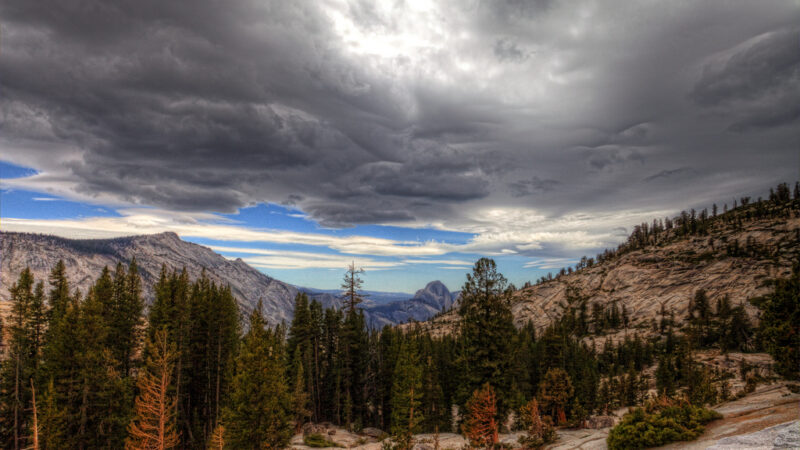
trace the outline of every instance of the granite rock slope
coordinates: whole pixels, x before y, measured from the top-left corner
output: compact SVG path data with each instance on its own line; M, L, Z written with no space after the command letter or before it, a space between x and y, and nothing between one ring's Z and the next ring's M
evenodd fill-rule
M519 327L531 321L539 331L558 318L569 303L581 298L587 300L590 312L592 304L597 303L607 306L615 302L620 309L624 304L631 321L631 328L647 328L651 321L658 318L663 304L666 311L673 313L677 323L682 321L697 290L705 289L713 307L717 299L727 295L733 305L744 304L751 317L757 316L757 310L746 301L750 298L766 294L770 289L765 280L789 276L793 262L800 262L800 217L795 216L782 219L753 220L736 227L720 226L711 230L708 236L679 238L631 252L536 285L514 291L511 301L515 324ZM434 335L448 334L458 326L458 315L452 311L422 326ZM732 256L728 248L735 241L743 248L752 248L752 252Z

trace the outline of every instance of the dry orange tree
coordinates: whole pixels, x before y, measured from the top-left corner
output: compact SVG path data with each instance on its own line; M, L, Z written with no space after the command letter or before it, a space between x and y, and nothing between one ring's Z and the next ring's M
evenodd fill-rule
M38 416L38 412L36 402L35 389L33 379L31 379L32 408L33 421L32 424L32 439L33 445L29 448L32 450L39 450L39 433Z
M546 423L542 418L537 400L534 398L521 408L521 420L525 427L528 435L520 437L519 442L523 444L523 448L539 448L545 444L554 441L556 437L555 432L549 420Z
M139 394L135 402L135 416L128 428L129 436L125 444L126 450L162 450L176 447L179 443L179 434L176 430L175 422L176 399L171 394L174 350L167 340L166 332L162 330L156 333L153 339L149 344L150 350L146 369L140 376L138 382Z
M496 395L494 389L487 383L479 390L475 391L467 404L468 412L468 416L465 429L466 436L473 447L492 448L498 443L498 423L496 418L497 414Z
M209 450L224 450L225 446L225 440L224 436L225 434L225 429L222 423L218 423L213 432L210 439L208 447Z

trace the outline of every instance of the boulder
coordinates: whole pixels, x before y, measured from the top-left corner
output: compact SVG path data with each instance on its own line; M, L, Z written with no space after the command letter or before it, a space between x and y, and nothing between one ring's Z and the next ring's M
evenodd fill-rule
M367 427L361 430L361 434L378 440L387 434L385 432L379 429L372 427Z
M593 429L598 429L612 427L616 424L617 420L616 416L604 415L600 415L598 416L591 416L586 419L586 428Z
M326 432L326 428L324 424L315 424L310 422L306 423L302 426L302 433L304 437L313 434L317 434L324 435Z

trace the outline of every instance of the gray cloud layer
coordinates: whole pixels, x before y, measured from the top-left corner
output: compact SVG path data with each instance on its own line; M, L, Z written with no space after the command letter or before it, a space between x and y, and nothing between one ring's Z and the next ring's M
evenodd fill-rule
M475 222L487 206L528 208L556 218L579 212L678 208L762 189L780 180L798 177L797 132L800 116L800 10L795 2L668 2L631 5L627 2L440 2L421 9L404 3L227 1L7 1L0 4L4 47L0 62L3 158L43 171L27 185L87 197L96 196L184 211L229 211L263 201L296 205L327 226L386 222L443 223L452 228Z

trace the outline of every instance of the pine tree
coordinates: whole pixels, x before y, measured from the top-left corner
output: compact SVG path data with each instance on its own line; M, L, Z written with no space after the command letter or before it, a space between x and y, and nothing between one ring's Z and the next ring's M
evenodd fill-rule
M335 423L341 423L343 398L342 391L342 377L340 340L342 325L342 314L341 310L325 309L323 321L323 350L322 399L321 409L323 417Z
M778 374L788 379L797 379L800 374L800 263L795 263L790 278L773 281L773 292L763 297L751 300L762 312L761 319L758 330L758 338L762 345L775 360L775 369Z
M31 417L27 410L31 397L28 380L36 378L39 354L33 323L34 308L37 301L34 297L33 288L35 281L30 269L26 268L21 272L17 281L9 288L10 294L11 311L8 318L9 324L9 339L7 349L7 357L0 373L0 385L2 397L0 404L1 435L4 448L20 449L27 444L27 432L30 428Z
M639 389L638 376L633 365L630 365L624 379L624 386L622 396L623 397L625 406L632 406L638 403Z
M298 349L301 356L310 346L310 339L312 332L311 311L310 313L308 298L306 294L301 292L295 298L293 319L289 328L289 333L287 343L287 351L290 355L294 355Z
M42 280L36 283L30 307L30 314L29 322L27 327L31 345L30 351L33 367L33 379L38 383L42 374L41 369L43 355L42 354L45 341L48 312L45 303L44 286Z
M364 282L359 276L365 272L361 267L357 269L353 261L348 267L341 287L344 291L345 301L345 305L349 312L353 312L357 305L363 301L360 291Z
M109 337L114 320L113 283L109 270L105 269L80 306L80 313L77 326L81 330L76 337L78 345L77 359L74 363L78 369L77 375L80 385L79 403L76 411L79 416L77 437L77 446L119 448L123 445L134 399L131 379L123 374L120 368L120 362L114 356Z
M240 327L239 318L239 308L229 285L228 285L218 291L218 295L213 300L212 319L210 331L212 336L210 344L212 351L212 369L214 381L214 400L212 405L214 413L213 425L215 426L221 415L222 404L229 391L234 361L239 342Z
M115 278L114 309L112 318L110 322L109 345L115 358L119 364L119 369L125 377L130 376L131 370L135 363L134 358L135 351L140 342L143 302L141 296L141 280L135 258L131 262L126 272L120 263Z
M434 358L432 346L429 335L422 338L427 342L426 350L421 355L425 362L422 366L423 378L423 411L424 417L423 426L424 430L429 431L447 426L449 421L448 410L440 380L440 374L438 365Z
M516 332L509 304L510 293L507 289L507 280L498 272L494 260L482 258L474 265L472 274L467 274L467 280L462 289L459 313L461 317L459 358L460 376L457 402L463 405L471 393L490 381L497 386L500 397L500 410L504 413L511 405L519 393L513 391L514 379L519 375L516 370L518 349L514 347Z
M228 440L232 447L258 449L266 447L275 448L284 446L289 441L292 432L291 421L291 396L285 379L283 337L280 333L266 328L266 323L261 312L261 301L250 316L249 330L245 336L239 353L236 360L236 373L232 381L232 388L228 406L223 416Z
M496 397L494 389L487 383L479 390L475 391L467 404L468 415L465 425L465 434L471 446L490 449L495 447L499 441L498 430Z
M288 379L294 380L295 385L298 381L295 372L299 366L303 368L302 388L306 395L307 399L311 401L311 415L313 416L317 410L314 400L317 396L315 392L316 387L315 376L319 370L319 347L320 343L319 304L315 306L314 319L306 293L299 293L295 298L294 315L289 329L287 343L287 353L293 356L293 361L289 368Z
M543 409L548 412L555 422L560 425L566 422L565 409L573 395L574 391L569 375L563 370L559 368L551 368L545 375L539 386L539 401Z
M348 310L339 335L339 348L342 404L342 412L344 423L348 429L352 429L354 425L363 425L366 403L363 397L363 387L366 371L368 367L367 356L369 352L368 347L368 338L363 310Z
M61 315L52 315L47 330L47 341L44 350L44 368L48 382L44 397L45 406L42 412L42 438L45 448L77 448L78 424L80 420L80 404L83 392L80 362L83 349L83 330L75 326L80 320L80 295L76 292L75 296L68 299Z
M309 385L308 391L311 398L313 419L316 423L321 420L322 412L322 386L324 355L323 341L324 331L324 312L320 303L315 300L312 300L309 307L310 333L309 339L311 344L311 349L306 357L307 365L309 369L308 379Z
M400 450L410 450L413 446L412 436L419 431L419 427L424 419L422 408L423 394L423 384L421 363L416 344L413 339L406 338L401 345L399 354L394 372L392 391L392 404L391 429L394 441Z
M308 408L309 400L309 396L306 390L306 379L302 360L299 356L299 349L295 349L293 361L292 365L295 372L292 396L292 411L295 425L294 432L299 433L306 420L311 416L311 412Z
M66 267L63 260L59 260L57 264L52 268L49 278L49 283L51 287L48 297L49 309L49 313L48 322L58 321L65 313L70 300L70 296L69 283L66 276Z
M155 334L155 339L148 344L150 350L146 370L139 375L138 385L139 393L135 403L135 416L128 428L129 436L125 443L125 449L153 449L162 450L177 447L180 441L176 426L175 411L176 399L172 394L175 349L168 341L166 331L162 330Z

